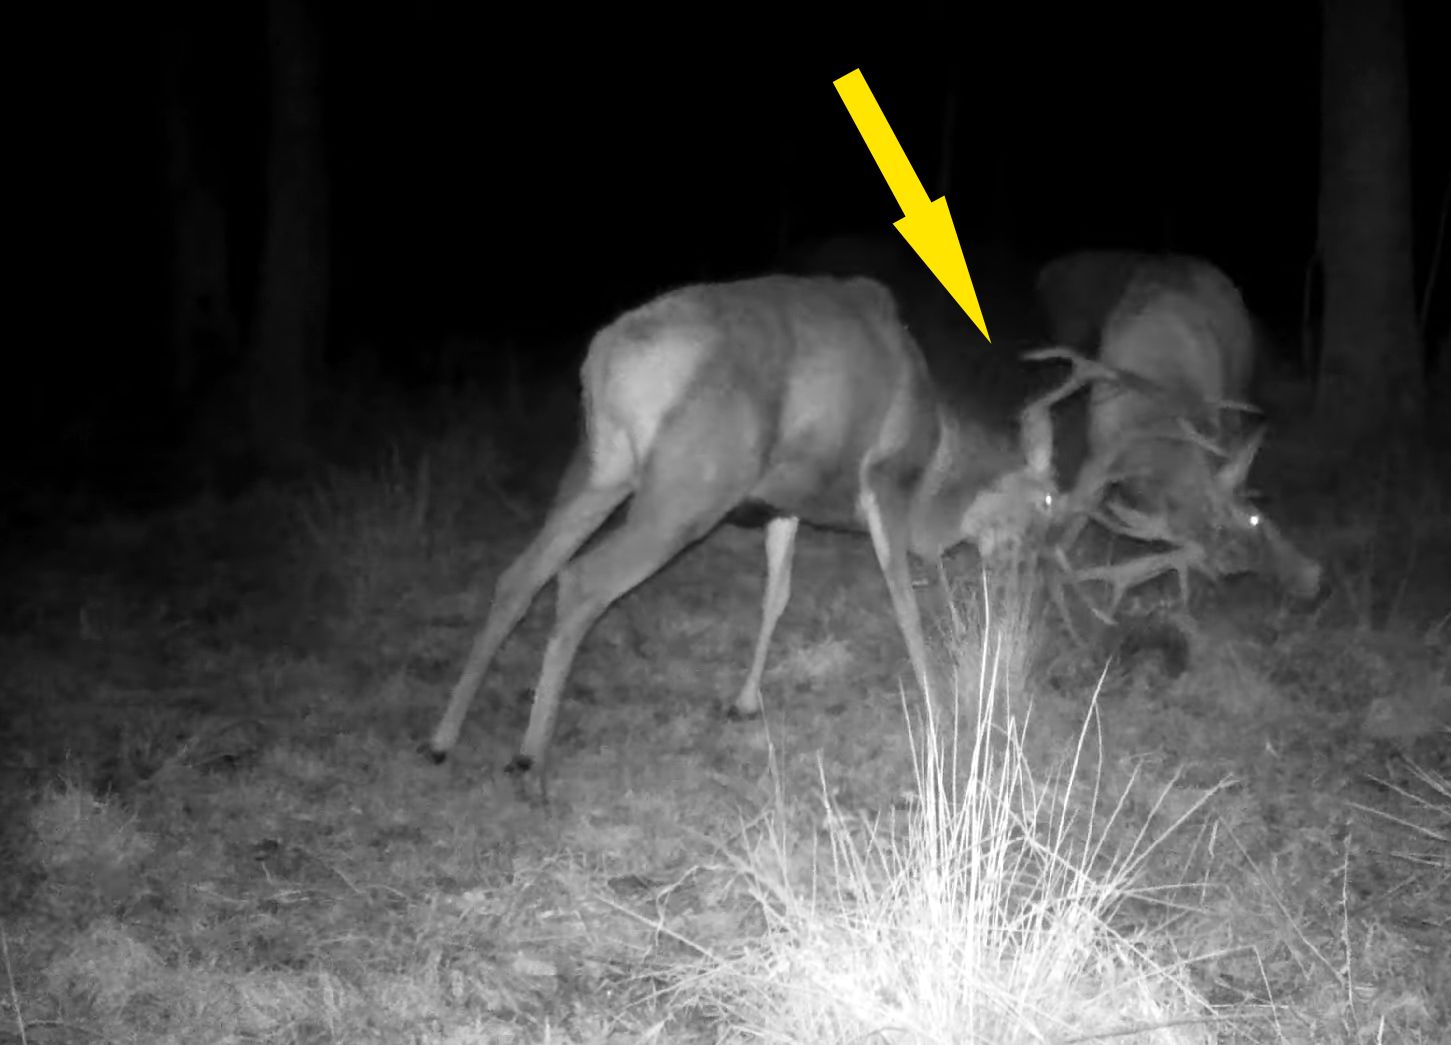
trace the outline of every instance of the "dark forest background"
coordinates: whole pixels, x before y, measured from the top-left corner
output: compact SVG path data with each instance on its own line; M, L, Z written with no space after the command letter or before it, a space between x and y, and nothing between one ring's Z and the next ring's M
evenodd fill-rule
M570 379L593 328L673 284L769 272L809 245L846 234L892 238L898 210L831 83L860 67L931 196L946 191L994 340L1031 339L1031 276L1048 257L1078 247L1125 247L1198 253L1230 272L1275 337L1282 360L1311 380L1342 322L1328 319L1339 301L1377 316L1356 330L1349 394L1364 398L1367 430L1426 406L1451 307L1438 250L1451 162L1447 118L1451 88L1430 0L1388 5L1361 0L1131 9L964 5L848 9L810 4L648 10L514 8L440 1L396 6L277 1L64 12L32 37L52 59L22 115L37 144L16 158L34 184L17 197L19 224L40 233L17 254L37 293L20 302L30 333L13 341L4 409L12 493L77 484L125 493L186 487L176 455L218 439L249 460L248 475L293 467L341 388L427 389L458 375L439 347L463 339L474 348L463 368L475 382ZM1386 284L1366 298L1333 292L1318 264L1327 163L1369 137L1389 163L1340 172L1363 219L1386 235L1338 237L1338 254ZM177 315L203 298L202 319L179 333ZM1372 393L1365 374L1393 373L1390 390ZM1321 407L1343 412L1346 393L1329 390ZM1327 105L1349 120L1326 132ZM1326 11L1350 30L1328 36Z

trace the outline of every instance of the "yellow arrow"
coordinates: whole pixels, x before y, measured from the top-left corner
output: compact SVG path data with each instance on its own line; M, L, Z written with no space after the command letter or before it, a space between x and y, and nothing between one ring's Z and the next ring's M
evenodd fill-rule
M860 71L856 69L833 83L905 216L893 224L990 342L987 326L962 251L945 197L931 201Z

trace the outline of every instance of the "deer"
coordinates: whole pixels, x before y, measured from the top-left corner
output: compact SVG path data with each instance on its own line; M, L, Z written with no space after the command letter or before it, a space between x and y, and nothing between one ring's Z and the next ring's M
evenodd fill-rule
M1051 405L1081 385L1076 377L1023 407L1011 436L979 423L936 389L922 351L901 321L894 295L875 278L778 275L676 288L621 315L594 334L581 367L582 432L542 527L495 583L491 605L427 749L441 763L456 744L465 716L499 648L551 578L556 584L556 616L544 651L523 742L505 771L542 774L565 683L581 641L608 607L714 528L745 510L764 519L766 580L755 652L728 715L748 719L762 710L760 689L769 643L790 596L792 559L799 523L868 533L917 683L930 693L929 665L908 556L940 563L944 552L970 540L986 560L1020 549L1051 517L1054 494ZM621 524L575 557L575 553L628 498Z
M1026 353L1033 360L1065 359L1089 385L1088 456L1073 486L1057 505L1060 519L1068 519L1058 549L1060 563L1090 515L1111 530L1135 539L1172 545L1172 549L1122 563L1069 571L1075 582L1103 581L1113 589L1107 618L1129 590L1166 571L1177 573L1181 599L1187 603L1190 574L1216 578L1244 572L1270 575L1292 598L1310 600L1321 591L1322 567L1302 553L1253 502L1245 489L1250 470L1267 430L1245 421L1258 411L1246 401L1255 361L1255 331L1240 291L1224 273L1208 261L1190 257L1081 253L1045 265L1037 284L1054 333L1083 342L1095 338L1093 316L1103 305L1092 293L1066 294L1075 273L1084 287L1120 286L1120 295L1101 322L1096 360L1072 346L1057 346ZM1094 257L1105 262L1109 274L1096 282L1084 275ZM1054 315L1055 309L1079 310L1073 315Z
M1068 347L1089 356L1096 355L1105 321L1121 300L1136 271L1141 271L1153 260L1160 279L1187 260L1176 255L1156 255L1128 250L1091 249L1070 252L1051 259L1038 270L1034 286L1035 297L1051 343L1056 346Z

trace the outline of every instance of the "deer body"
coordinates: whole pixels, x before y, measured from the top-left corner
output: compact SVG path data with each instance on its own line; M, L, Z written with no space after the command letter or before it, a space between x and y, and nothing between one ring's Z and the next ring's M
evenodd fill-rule
M1206 261L1184 257L1081 252L1045 266L1038 287L1055 332L1090 340L1097 329L1098 364L1134 380L1095 380L1089 395L1088 458L1074 488L1079 503L1093 502L1102 488L1112 487L1124 496L1136 518L1155 520L1154 537L1182 540L1197 569L1215 576L1246 571L1271 573L1295 596L1312 597L1319 591L1321 567L1301 554L1244 496L1243 487L1264 431L1245 432L1242 420L1255 362L1255 329L1238 289L1222 272ZM1100 324L1093 318L1104 306L1097 294L1110 285L1122 288ZM1085 276L1096 260L1107 273L1098 281ZM1094 293L1069 294L1074 282Z
M1039 269L1035 285L1035 292L1049 338L1055 345L1068 346L1082 353L1096 354L1104 323L1121 300L1136 271L1142 270L1146 263L1155 259L1155 255L1123 250L1080 250L1054 258ZM1161 273L1168 269L1159 258Z
M1238 289L1217 269L1207 263L1177 257L1166 264L1144 263L1131 275L1121 299L1102 326L1099 362L1148 379L1166 395L1150 395L1106 382L1096 382L1090 392L1088 443L1091 458L1105 460L1125 439L1139 433L1172 432L1181 419L1214 442L1233 437L1239 432L1238 417L1223 405L1247 397L1254 359L1253 329ZM1185 438L1152 438L1136 441L1118 456L1119 467L1131 475L1125 484L1137 501L1168 509L1173 523L1201 511L1218 469L1205 447Z
M745 505L766 509L767 580L758 643L733 710L748 715L760 710L759 687L771 633L789 597L792 554L799 521L869 531L919 684L929 686L925 644L908 568L908 552L932 560L963 540L974 540L985 555L1022 536L1046 511L1051 492L1051 439L1045 409L1025 414L1020 443L960 418L934 389L921 352L900 322L892 294L875 280L770 276L730 283L696 285L670 292L621 316L595 334L582 369L583 435L539 535L499 578L489 613L430 745L436 759L447 754L493 657L544 584L557 575L557 618L545 651L526 736L511 769L521 772L544 760L567 675L579 643L607 607ZM570 561L608 515L630 497L623 524Z

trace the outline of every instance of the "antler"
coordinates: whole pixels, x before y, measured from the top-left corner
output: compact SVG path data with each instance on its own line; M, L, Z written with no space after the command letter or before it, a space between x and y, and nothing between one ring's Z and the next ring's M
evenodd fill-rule
M1184 439L1222 461L1233 456L1189 419L1206 405L1192 402L1150 378L1090 358L1068 347L1052 347L1024 353L1024 358L1033 361L1061 360L1070 364L1071 372L1065 380L1028 404L1022 413L1025 432L1031 424L1046 425L1051 406L1096 381L1109 382L1125 390L1148 396L1164 404L1173 422L1123 433L1106 452L1087 462L1072 490L1062 497L1055 513L1068 521L1048 556L1095 616L1109 624L1127 592L1169 571L1176 573L1181 598L1188 602L1190 571L1213 575L1204 547L1197 541L1174 534L1166 516L1143 512L1116 501L1104 501L1106 491L1116 483L1134 476L1138 470L1121 465L1132 448L1147 440ZM1136 540L1171 545L1168 550L1148 553L1122 563L1075 569L1067 556L1090 518L1111 531ZM1083 589L1084 582L1108 583L1112 594L1107 611L1099 608ZM1070 631L1078 635L1066 606L1062 582L1052 587L1052 596ZM1210 408L1254 411L1253 407L1227 402L1209 404Z
M1071 571L1076 581L1101 581L1109 584L1113 592L1109 614L1113 613L1128 591L1170 570L1177 574L1181 599L1186 603L1189 598L1189 574L1191 570L1213 577L1204 547L1199 542L1176 535L1163 515L1143 512L1118 502L1109 502L1104 513L1094 513L1094 518L1107 528L1135 540L1165 543L1175 546L1165 551L1148 553L1126 562Z
M1071 347L1053 346L1024 353L1023 358L1034 361L1061 360L1071 363L1072 371L1069 378L1059 390L1049 393L1053 402L1094 381L1101 381L1119 385L1124 389L1163 401L1180 414L1193 412L1193 408L1204 405L1202 400L1192 399L1154 379L1133 371L1086 356ZM1256 407L1236 401L1225 400L1208 403L1215 408L1259 413Z
M1063 382L1027 403L1019 412L1021 439L1030 468L1043 475L1051 471L1053 451L1052 406L1095 380L1119 380L1118 371L1081 355L1071 349L1055 347L1024 353L1024 359L1034 360L1065 359L1072 364L1072 371Z
M1087 509L1096 503L1104 488L1112 483L1128 477L1129 473L1115 473L1111 467L1138 441L1155 438L1185 438L1215 452L1221 457L1229 456L1183 418L1187 411L1183 398L1158 382L1134 372L1093 359L1069 347L1056 346L1025 352L1023 358L1032 361L1062 360L1071 365L1070 375L1057 386L1028 403L1022 412L1024 426L1045 424L1051 406L1094 382L1107 382L1165 402L1170 406L1172 415L1182 419L1173 432L1139 430L1126 434L1109 452L1096 461L1091 462L1063 506L1071 514L1076 509Z
M1262 410L1250 403L1229 399L1204 400L1188 397L1144 375L1088 357L1072 348L1064 346L1052 346L1023 353L1023 358L1032 361L1062 360L1070 363L1072 370L1069 378L1060 386L1034 402L1049 405L1071 394L1081 387L1094 381L1107 381L1165 402L1181 414L1192 413L1207 407L1217 412L1232 412L1262 415Z
M1183 543L1172 533L1165 515L1141 511L1119 501L1113 501L1105 505L1105 513L1095 513L1095 517L1108 528L1130 538L1143 541L1157 541L1176 544Z
M1023 358L1032 361L1062 360L1070 363L1072 369L1068 378L1054 389L1034 400L1026 409L1046 408L1094 381L1111 381L1151 394L1165 394L1163 389L1149 379L1090 358L1069 347L1055 346L1023 353Z
M1181 600L1187 602L1189 598L1189 570L1204 568L1204 549L1196 542L1186 542L1183 546L1167 551L1149 553L1122 563L1092 567L1075 571L1073 575L1077 581L1101 581L1110 584L1112 596L1108 613L1112 615L1127 592L1156 577L1171 571L1177 574Z

